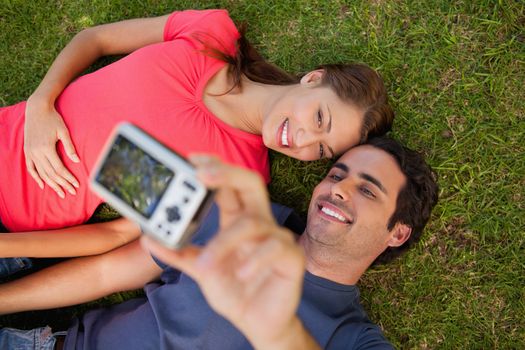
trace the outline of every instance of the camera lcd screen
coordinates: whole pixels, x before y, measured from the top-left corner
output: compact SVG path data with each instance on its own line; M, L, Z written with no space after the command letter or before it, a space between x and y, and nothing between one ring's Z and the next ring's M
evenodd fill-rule
M149 219L160 201L175 173L124 137L120 134L116 139L96 179L101 184L107 189L145 217Z

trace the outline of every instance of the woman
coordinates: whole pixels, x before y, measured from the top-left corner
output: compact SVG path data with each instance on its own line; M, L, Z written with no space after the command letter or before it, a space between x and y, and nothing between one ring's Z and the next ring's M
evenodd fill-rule
M312 160L334 156L374 135L382 134L389 130L393 119L383 82L376 72L363 65L326 65L298 79L264 61L239 32L225 10L193 11L189 10L161 17L131 20L89 28L76 35L55 60L42 82L27 102L0 109L0 161L10 165L10 172L0 174L0 219L10 231L27 231L75 226L86 221L102 201L88 190L87 177L99 152L111 130L118 122L126 120L134 123L183 155L193 152L214 153L224 160L257 170L269 182L268 148L301 160ZM0 256L74 256L100 253L124 244L138 235L138 228L124 219L109 223L74 227L49 233L3 234ZM100 56L131 53L116 62L70 82Z

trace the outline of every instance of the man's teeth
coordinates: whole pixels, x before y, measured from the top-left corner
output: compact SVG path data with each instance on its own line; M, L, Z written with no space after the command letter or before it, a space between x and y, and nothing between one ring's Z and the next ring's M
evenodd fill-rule
M283 129L281 137L281 141L283 146L287 146L289 145L288 142L287 131L288 133L288 121L287 119L284 123Z
M344 222L346 223L347 221L343 216L325 207L322 207L321 210L325 214L335 218L342 222Z

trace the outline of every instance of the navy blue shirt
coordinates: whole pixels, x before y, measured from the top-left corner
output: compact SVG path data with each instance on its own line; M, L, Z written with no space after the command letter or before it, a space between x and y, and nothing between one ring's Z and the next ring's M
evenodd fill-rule
M81 319L77 319L68 332L64 349L96 349L125 350L193 349L253 349L246 338L229 322L210 308L196 283L185 274L159 262L163 270L160 282L152 283L145 286L145 298L133 299L112 307L88 312ZM356 286L342 285L313 275L307 272L305 275L302 299L297 313L305 326L324 349L392 349L386 340L378 327L371 323L359 302L359 292ZM218 210L214 206L193 240L197 244L204 244L216 233L218 226ZM272 209L278 223L283 224L290 214L292 209L273 204Z

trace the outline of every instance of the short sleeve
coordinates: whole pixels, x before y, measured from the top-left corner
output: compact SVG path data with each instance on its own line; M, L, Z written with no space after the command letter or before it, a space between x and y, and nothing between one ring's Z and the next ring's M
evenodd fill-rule
M378 326L372 326L364 327L363 331L360 334L355 348L365 350L363 349L388 350L394 350L394 347L387 340L382 333Z
M387 340L378 326L369 321L361 322L356 322L348 318L345 322L338 326L336 330L332 332L329 338L323 347L328 350L352 349L353 350L395 350L391 343Z
M238 30L226 10L188 10L184 11L178 11L173 13L169 16L164 29L164 41L170 41L185 38L191 39L196 34L205 34L210 36L219 42L224 43L232 42L232 38L237 40L239 36Z
M378 326L371 323L358 323L348 322L338 328L336 332L333 335L326 347L326 349L343 349L366 350L395 350L391 343L387 340Z

